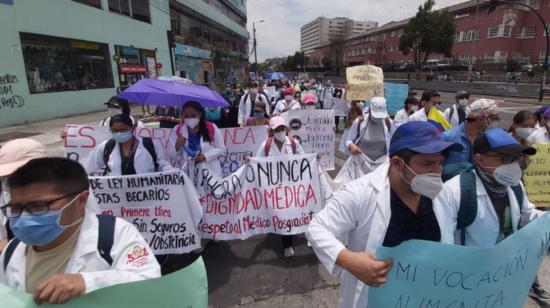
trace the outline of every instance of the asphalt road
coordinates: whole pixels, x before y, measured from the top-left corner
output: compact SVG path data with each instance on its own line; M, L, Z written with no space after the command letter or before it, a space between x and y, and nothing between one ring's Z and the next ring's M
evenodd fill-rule
M330 276L326 270L319 263L315 255L303 236L296 236L294 248L296 253L294 257L288 259L283 257L281 242L278 236L272 235L254 237L244 241L232 241L208 244L203 254L208 272L210 300L210 307L279 307L283 308L296 307L336 307L339 295L338 279ZM508 128L511 124L513 115L518 111L524 109L535 111L539 108L532 100L509 99L501 97L494 98L503 101L501 107L502 111L499 126ZM539 273L542 283L550 289L550 254ZM541 307L550 308L550 303L538 302L528 299L524 307L528 308ZM447 107L454 100L454 93L441 93L443 101ZM330 173L335 174L344 162L345 157L338 155L336 162L337 171ZM473 99L480 97L474 94ZM340 139L338 135L337 146Z

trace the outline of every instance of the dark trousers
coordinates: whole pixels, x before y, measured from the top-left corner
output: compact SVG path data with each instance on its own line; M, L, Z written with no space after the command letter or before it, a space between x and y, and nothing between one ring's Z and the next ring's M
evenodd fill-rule
M283 235L282 237L281 235L282 243L284 249L289 248L293 246L293 236L291 235Z

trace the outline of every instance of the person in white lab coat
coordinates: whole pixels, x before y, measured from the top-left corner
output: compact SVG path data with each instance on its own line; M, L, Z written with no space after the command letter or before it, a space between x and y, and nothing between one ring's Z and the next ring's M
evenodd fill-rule
M364 154L366 158L365 162L366 166L362 166L364 173L372 172L377 167L388 160L388 152L390 145L391 136L394 130L392 122L387 112L387 107L385 98L381 97L373 97L370 102L370 106L368 112L355 120L346 135L346 145L352 155L357 155Z
M89 206L96 201L89 191L89 182L86 172L78 162L63 158L38 158L30 161L10 175L7 180L11 197L10 202L1 208L4 215L8 218L15 237L8 245L0 257L0 282L12 288L33 294L34 301L38 304L45 302L55 304L64 303L74 297L113 285L161 277L160 268L148 244L133 225L121 219L110 216L97 216L90 212ZM104 234L112 239L110 247L99 244L100 234Z
M249 90L241 97L238 110L238 124L242 127L246 126L246 121L248 118L253 116L253 111L255 103L260 102L267 104L269 104L270 101L266 94L262 91L261 93L259 90L259 85L256 81L252 81L249 85ZM268 107L266 111L269 116L270 112Z
M284 90L285 99L278 101L276 105L273 113L276 115L279 115L290 110L298 110L302 109L300 102L296 101L294 98L294 89L291 87L286 87Z
M444 209L440 207L432 206L432 200L438 193L442 186L441 175L444 156L447 151L459 149L460 145L443 141L437 134L436 129L429 122L408 122L397 129L392 139L389 151L390 161L382 165L372 172L344 186L313 219L309 226L306 236L319 259L331 274L341 276L341 293L339 306L343 308L366 307L369 287L378 287L386 282L386 276L393 264L391 260L377 260L374 253L379 246L394 247L407 240L416 239L453 243L453 231L449 224L449 220ZM340 238L348 238L348 243L341 243Z
M32 139L22 138L20 139L16 139L6 142L0 149L0 208L8 202L9 202L9 193L5 181L8 176L20 167L32 159L45 157L48 154L44 145ZM0 251L1 253L8 242L8 237L7 222L0 210Z
M437 106L441 103L440 100L440 96L437 92L431 91L427 91L422 94L421 103L421 108L409 117L409 121L428 121L428 116L433 107L437 112L439 112L443 118L444 114L440 112L442 111L437 110Z
M503 129L497 128L492 128L487 130L476 139L473 144L474 162L473 170L465 171L446 182L440 194L433 203L449 210L453 229L455 229L455 243L461 245L472 246L484 248L492 247L531 221L543 214L529 201L521 180L523 173L518 162L525 155L536 155L536 149L519 143ZM471 185L477 196L477 208L476 215L469 225L458 225L461 200L467 197L461 193L461 183L467 182L461 178L472 176ZM532 288L532 292L542 294L541 299L550 299L550 295L536 281ZM468 201L469 206L474 203Z
M305 152L299 143L295 138L286 136L289 130L288 122L281 116L276 116L270 119L269 128L269 133L270 137L262 143L255 157L263 157L287 155L297 155L306 153ZM294 255L293 244L293 238L292 234L287 236L282 236L283 253L285 257L291 257Z
M408 96L404 103L404 108L400 109L395 115L394 120L395 129L402 125L408 122L409 118L410 114L411 115L418 110L419 101L413 96Z
M527 140L532 144L549 144L550 142L550 109L548 109L541 115L541 119L540 123L542 124L540 128L539 128L529 136Z
M449 123L453 127L457 127L466 120L466 105L468 107L470 94L465 91L458 91L455 96L456 103L451 106L444 111L445 118Z
M110 119L110 128L112 135L112 139L106 140L99 144L90 154L83 164L88 174L93 174L101 171L104 176L115 176L141 174L173 170L169 162L165 160L165 154L160 145L149 138L134 136L135 126L130 117L126 115L116 115Z

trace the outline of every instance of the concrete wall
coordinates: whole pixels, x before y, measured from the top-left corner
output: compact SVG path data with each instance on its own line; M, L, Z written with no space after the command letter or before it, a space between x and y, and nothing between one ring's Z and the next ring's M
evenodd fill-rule
M19 32L24 32L91 41L109 44L110 58L115 54L114 45L131 46L152 50L157 49L156 60L164 65L161 74L170 75L170 62L166 32L170 27L168 0L150 1L151 23L141 22L109 11L107 0L102 0L102 10L68 0L39 1L35 0L16 0L13 5L0 4L0 127L101 110L105 101L116 93L116 89L119 85L117 63L110 59L115 87L107 89L72 91L38 94L30 94L24 67Z
M470 93L493 96L519 97L524 98L539 98L540 85L513 84L485 83L448 82L446 81L423 81L411 80L408 82L410 89L423 90L431 90L445 92L456 92L462 90L466 91Z

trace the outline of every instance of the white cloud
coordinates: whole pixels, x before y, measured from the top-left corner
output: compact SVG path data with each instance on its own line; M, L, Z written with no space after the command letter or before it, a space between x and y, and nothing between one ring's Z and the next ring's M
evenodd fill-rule
M286 56L300 50L300 27L320 16L333 17L347 17L357 20L370 20L375 21L382 25L390 21L404 19L415 15L418 7L423 4L425 0L336 0L247 0L248 18L248 29L251 35L250 48L252 52L252 21L266 20L262 23L256 23L256 35L258 47L258 61L260 62L268 58ZM436 9L463 2L465 0L436 0ZM250 58L252 63L254 59L252 54Z

